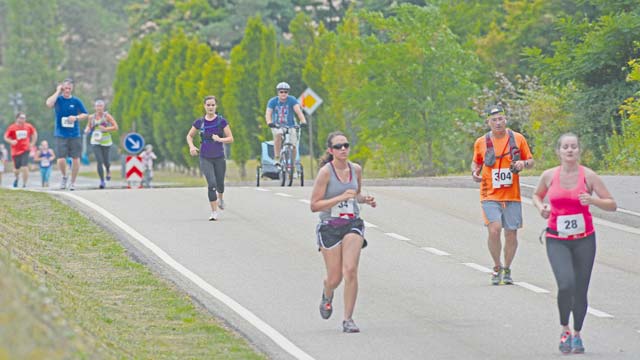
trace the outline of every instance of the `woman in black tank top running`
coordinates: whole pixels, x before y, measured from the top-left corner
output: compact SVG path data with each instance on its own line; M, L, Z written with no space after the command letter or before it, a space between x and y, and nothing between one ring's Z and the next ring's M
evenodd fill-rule
M310 203L311 211L320 213L320 223L317 227L317 239L318 247L322 254L328 274L325 279L320 306L321 318L328 319L333 311L332 303L334 292L344 278L344 308L343 332L350 333L360 332L352 318L358 291L358 266L361 249L367 244L364 238L364 222L359 216L358 203L376 207L376 200L371 196L365 196L361 194L362 169L358 164L354 164L348 161L349 151L349 144L345 135L340 132L334 132L328 135L327 144L327 154L322 160L322 165L314 184Z

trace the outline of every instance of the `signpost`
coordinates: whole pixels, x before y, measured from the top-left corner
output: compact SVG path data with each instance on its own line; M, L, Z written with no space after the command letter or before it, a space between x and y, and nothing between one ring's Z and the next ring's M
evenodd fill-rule
M134 155L130 155L126 157L125 178L129 188L131 188L131 182L137 182L141 185L138 187L142 187L143 171L143 167L142 160L141 156Z
M314 161L313 146L312 141L313 137L312 122L312 114L323 102L322 98L315 93L311 88L307 88L299 97L299 101L303 110L309 115L308 120L309 153L310 154L311 174L310 178L314 178L314 172L313 167Z
M126 151L132 155L126 157L125 166L125 179L130 189L131 187L131 182L137 182L141 185L138 187L142 187L143 172L144 168L142 162L142 158L138 154L143 150L145 143L144 139L139 133L131 132L126 135L123 139L123 146Z
M126 151L131 154L136 155L142 151L144 147L145 143L144 138L140 134L133 132L126 134L123 140L123 146Z

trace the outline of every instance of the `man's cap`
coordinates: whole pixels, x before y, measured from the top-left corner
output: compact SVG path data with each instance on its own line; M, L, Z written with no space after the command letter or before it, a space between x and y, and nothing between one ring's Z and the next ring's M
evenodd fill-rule
M503 114L505 113L503 108L499 105L491 105L487 110L487 116L490 116L501 113Z

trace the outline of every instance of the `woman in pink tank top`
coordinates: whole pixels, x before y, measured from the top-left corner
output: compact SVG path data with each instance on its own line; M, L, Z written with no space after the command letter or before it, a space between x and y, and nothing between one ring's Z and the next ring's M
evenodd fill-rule
M615 201L600 178L593 170L580 165L580 146L576 135L567 132L559 138L556 149L561 165L544 171L533 195L533 202L543 218L548 219L546 231L546 250L558 287L557 299L562 330L559 347L562 353L584 353L584 347L580 333L588 309L587 293L596 252L595 232L589 206L593 205L607 211L615 211L617 206ZM573 335L569 326L569 317L573 313ZM542 201L548 197L548 204Z

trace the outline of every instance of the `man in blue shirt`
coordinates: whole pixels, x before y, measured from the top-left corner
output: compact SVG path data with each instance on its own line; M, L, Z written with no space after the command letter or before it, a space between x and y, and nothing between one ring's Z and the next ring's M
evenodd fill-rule
M73 86L73 80L67 79L57 86L56 90L51 96L46 99L46 106L54 109L55 117L55 128L54 135L56 139L56 147L55 151L58 157L57 164L62 174L62 182L60 188L64 190L67 186L68 179L66 169L67 165L65 160L68 156L72 158L71 175L71 180L69 184L69 190L75 190L75 183L79 170L80 163L79 160L82 150L81 132L78 120L83 120L88 118L88 114L81 100L76 97L72 96Z
M297 99L289 94L290 88L289 84L285 82L280 82L276 88L278 95L270 99L267 105L265 116L267 125L271 128L274 139L274 153L276 157L276 162L279 163L279 159L280 151L283 139L283 132L282 128L287 127L289 131L291 143L294 144L293 151L293 159L297 159L297 152L296 145L298 142L298 135L296 129L292 127L296 125L293 115L294 111L300 121L300 125L306 125L306 121L300 105Z

